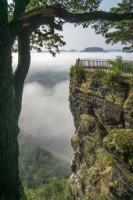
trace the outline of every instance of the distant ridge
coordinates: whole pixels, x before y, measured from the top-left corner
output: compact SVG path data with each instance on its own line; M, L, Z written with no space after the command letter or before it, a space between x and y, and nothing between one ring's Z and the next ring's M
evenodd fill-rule
M61 49L60 52L66 53L71 52L75 53L76 52L106 52L104 53L113 52L122 52L122 49L106 49L99 47L87 47L83 50L74 50L76 49L67 50ZM42 51L43 53L47 53L49 51Z
M82 51L80 52L106 52L102 49L104 48L96 47L88 47L86 48Z

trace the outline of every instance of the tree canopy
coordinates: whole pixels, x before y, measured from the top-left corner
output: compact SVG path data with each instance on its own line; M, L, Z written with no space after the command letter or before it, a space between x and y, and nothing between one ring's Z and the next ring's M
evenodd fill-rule
M58 47L65 45L65 41L63 41L63 36L55 32L57 31L55 30L62 31L63 27L63 24L68 22L71 23L82 24L84 28L87 28L89 24L97 22L100 18L101 22L94 26L96 32L104 35L110 28L110 26L115 26L116 29L118 25L125 23L124 19L128 20L131 25L132 13L130 12L125 12L126 9L123 10L123 12L118 12L119 8L112 8L110 13L105 12L101 11L97 11L102 0L83 0L79 1L75 0L65 1L61 0L57 1L49 0L21 0L17 1L13 0L13 3L9 4L9 17L10 23L12 27L16 34L21 29L26 29L30 32L30 43L31 41L30 49L35 49L40 52L43 46L47 48L54 56L56 51L59 51ZM108 37L107 42L111 42L112 37L114 42L114 33L111 38L111 32L105 36ZM15 41L14 50L16 51L18 47ZM16 28L16 22L18 26L18 24L22 23L20 28L20 26ZM129 3L123 3L127 5ZM121 20L122 22L117 23ZM43 12L45 14L43 17ZM119 13L120 15L116 14Z
M65 45L65 41L63 41L63 36L59 35L61 34L56 33L56 30L61 31L62 31L63 24L68 22L73 23L74 18L69 21L71 17L70 14L82 13L88 11L96 11L101 1L101 0L88 1L86 0L79 1L75 0L73 1L61 0L57 1L49 0L34 0L28 1L22 0L16 1L14 0L13 3L9 4L8 8L9 12L9 20L13 25L14 23L14 17L16 21L18 17L18 16L23 13L22 17L18 19L17 23L21 21L21 19L23 19L23 24L24 22L23 28L25 27L30 30L30 39L31 43L30 48L35 50L40 51L43 46L46 47L54 56L56 51L58 52L58 47L61 46ZM15 43L14 47L14 51L17 51L18 45L17 47L17 43ZM41 13L45 13L45 15L41 17ZM33 20L34 20L32 24L29 22ZM89 24L83 21L83 24ZM34 22L36 21L37 24L35 26ZM40 19L45 17L45 20ZM59 16L57 13L58 11L60 14ZM54 13L49 13L52 12L52 8ZM43 22L39 22L40 20ZM65 12L68 11L70 12ZM30 17L28 16L31 15ZM28 24L27 22L28 19ZM76 24L76 19L75 22ZM34 27L33 26L34 23Z
M102 34L106 39L106 43L117 44L115 43L121 42L124 46L123 51L128 52L133 52L133 20L131 20L125 19L125 20L117 22L110 21L106 21L102 20L99 21L92 27L96 29L95 30L97 34ZM113 13L123 14L124 13L133 13L133 0L123 0L121 4L120 2L118 5L118 7L114 7L110 9L110 12Z

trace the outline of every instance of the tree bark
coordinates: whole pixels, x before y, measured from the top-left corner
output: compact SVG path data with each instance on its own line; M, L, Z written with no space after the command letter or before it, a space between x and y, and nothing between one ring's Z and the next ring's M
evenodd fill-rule
M13 77L15 90L15 103L16 121L20 120L19 119L19 117L21 110L21 106L22 98L24 83L26 77L30 66L30 34L27 32L20 32L18 36L18 53L19 51L18 60L18 65Z
M0 2L0 199L7 200L19 200L21 196L22 192L22 186L19 177L18 164L18 160L19 150L17 138L19 131L17 122L15 116L15 91L13 83L12 69L11 62L11 54L10 35L9 28L6 11L6 5L5 0L4 0ZM3 14L2 16L2 12L4 12Z

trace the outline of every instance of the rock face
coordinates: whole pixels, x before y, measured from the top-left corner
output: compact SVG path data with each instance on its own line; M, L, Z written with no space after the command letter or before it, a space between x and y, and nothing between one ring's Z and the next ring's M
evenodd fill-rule
M133 200L133 90L127 80L125 79L117 86L113 86L111 87L103 85L100 79L93 76L92 73L86 73L85 79L79 79L74 73L70 78L70 95L69 99L70 103L70 108L74 118L74 122L76 130L72 138L72 145L74 149L74 156L71 162L71 166L73 173L70 178L72 187L72 190L76 200L81 200L83 195L92 200L100 199L105 200Z

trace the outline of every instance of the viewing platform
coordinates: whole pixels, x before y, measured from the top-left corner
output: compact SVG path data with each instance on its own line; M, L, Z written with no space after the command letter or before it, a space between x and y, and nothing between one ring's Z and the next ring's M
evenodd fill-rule
M114 59L115 60L111 59L79 59L79 57L76 61L77 64L79 65L83 65L87 68L95 68L99 67L104 68L108 68L112 66L112 65L107 62L110 61L117 61ZM122 60L122 62L128 63L127 66L129 66L133 65L133 61L129 60Z
M94 69L99 68L107 72L107 73L110 72L110 69L112 66L113 65L108 62L111 61L116 61L116 59L79 59L79 57L76 61L76 64L80 65L78 66L84 65L86 69L93 71ZM121 74L123 76L131 76L132 78L133 74L133 61L131 60L122 60L122 63L125 63L124 69Z

